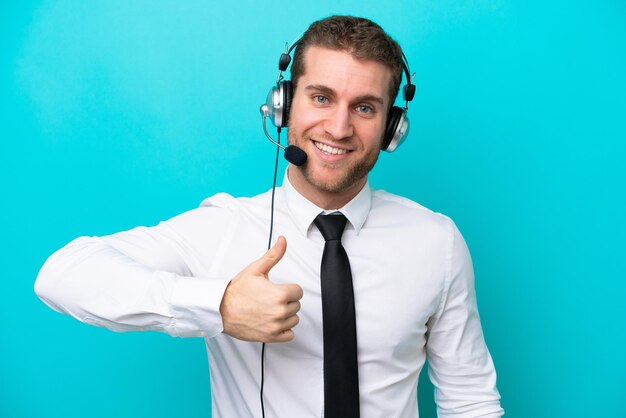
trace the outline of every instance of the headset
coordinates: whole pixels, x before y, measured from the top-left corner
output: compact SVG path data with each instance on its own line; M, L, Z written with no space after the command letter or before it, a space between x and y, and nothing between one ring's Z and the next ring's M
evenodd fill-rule
M284 80L282 74L288 67L291 61L291 52L300 44L301 36L291 46L287 45L285 52L281 54L278 67L279 73L276 86L271 88L267 96L266 103L260 107L263 118L263 126L266 135L271 142L285 150L285 158L296 165L302 165L306 160L306 155L301 149L291 146L285 147L270 137L266 130L265 119L269 117L273 125L277 127L279 134L281 129L288 126L289 116L293 92L293 85L291 80ZM405 107L392 106L389 112L383 140L381 144L381 150L392 152L405 140L408 134L409 122L407 114L408 110L408 104L414 97L416 90L405 53L401 52L402 56L402 69L407 82L402 90ZM302 151L301 155L298 151Z

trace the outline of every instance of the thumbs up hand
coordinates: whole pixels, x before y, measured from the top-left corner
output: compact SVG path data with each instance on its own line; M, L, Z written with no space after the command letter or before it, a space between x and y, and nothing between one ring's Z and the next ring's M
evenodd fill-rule
M293 328L300 322L297 313L300 309L300 300L303 295L303 289L297 284L276 284L269 281L268 276L271 269L281 260L285 253L287 244L284 237L280 236L275 244L259 259L251 263L234 278L230 282L225 291L220 307L220 311L224 327L224 333L241 340L263 342L284 342L291 341L294 337Z

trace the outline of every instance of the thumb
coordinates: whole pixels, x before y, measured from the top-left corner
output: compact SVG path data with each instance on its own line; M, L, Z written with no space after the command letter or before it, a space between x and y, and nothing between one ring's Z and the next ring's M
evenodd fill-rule
M286 251L287 244L286 240L283 236L279 236L276 243L259 259L251 265L253 271L267 276L270 270L281 260L284 255Z

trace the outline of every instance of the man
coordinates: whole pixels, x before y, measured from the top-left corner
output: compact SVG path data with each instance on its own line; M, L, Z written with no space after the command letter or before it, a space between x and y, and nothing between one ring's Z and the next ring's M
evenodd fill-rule
M289 115L289 143L302 149L308 157L303 166L290 165L282 187L277 190L274 228L279 236L272 248L261 256L270 221L271 193L238 199L222 193L207 199L197 208L150 228L141 227L105 237L79 237L46 260L34 288L47 305L87 323L115 330L159 330L175 336L204 336L210 360L214 417L317 417L322 416L417 417L417 381L426 356L430 365L430 377L437 389L437 401L440 417L498 417L502 415L495 380L495 371L482 334L476 305L472 268L467 247L452 221L411 201L368 187L367 175L376 162L402 74L401 48L377 25L366 19L336 16L313 23L300 42L292 66L293 95ZM335 370L325 362L344 346L326 341L328 331L345 318L328 316L325 277L333 272L324 263L332 240L335 248L345 248L351 279L349 309L334 301L330 306L355 317L355 352L340 360L339 368L355 359L356 371L345 379L356 382L355 392L344 396L343 387L333 389ZM339 239L326 237L320 214L328 214L332 222L345 217L345 229ZM333 407L356 393L356 404L337 410ZM349 323L336 334L351 334Z

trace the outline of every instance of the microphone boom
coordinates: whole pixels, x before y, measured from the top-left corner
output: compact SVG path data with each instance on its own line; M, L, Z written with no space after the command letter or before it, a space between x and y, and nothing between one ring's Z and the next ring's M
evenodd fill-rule
M284 150L284 157L288 162L297 166L301 166L304 165L307 159L307 155L304 150L294 145L290 145L286 147L275 140L270 136L267 130L266 123L266 119L269 113L267 105L262 105L260 109L262 116L263 129L265 134L269 141L278 147Z

